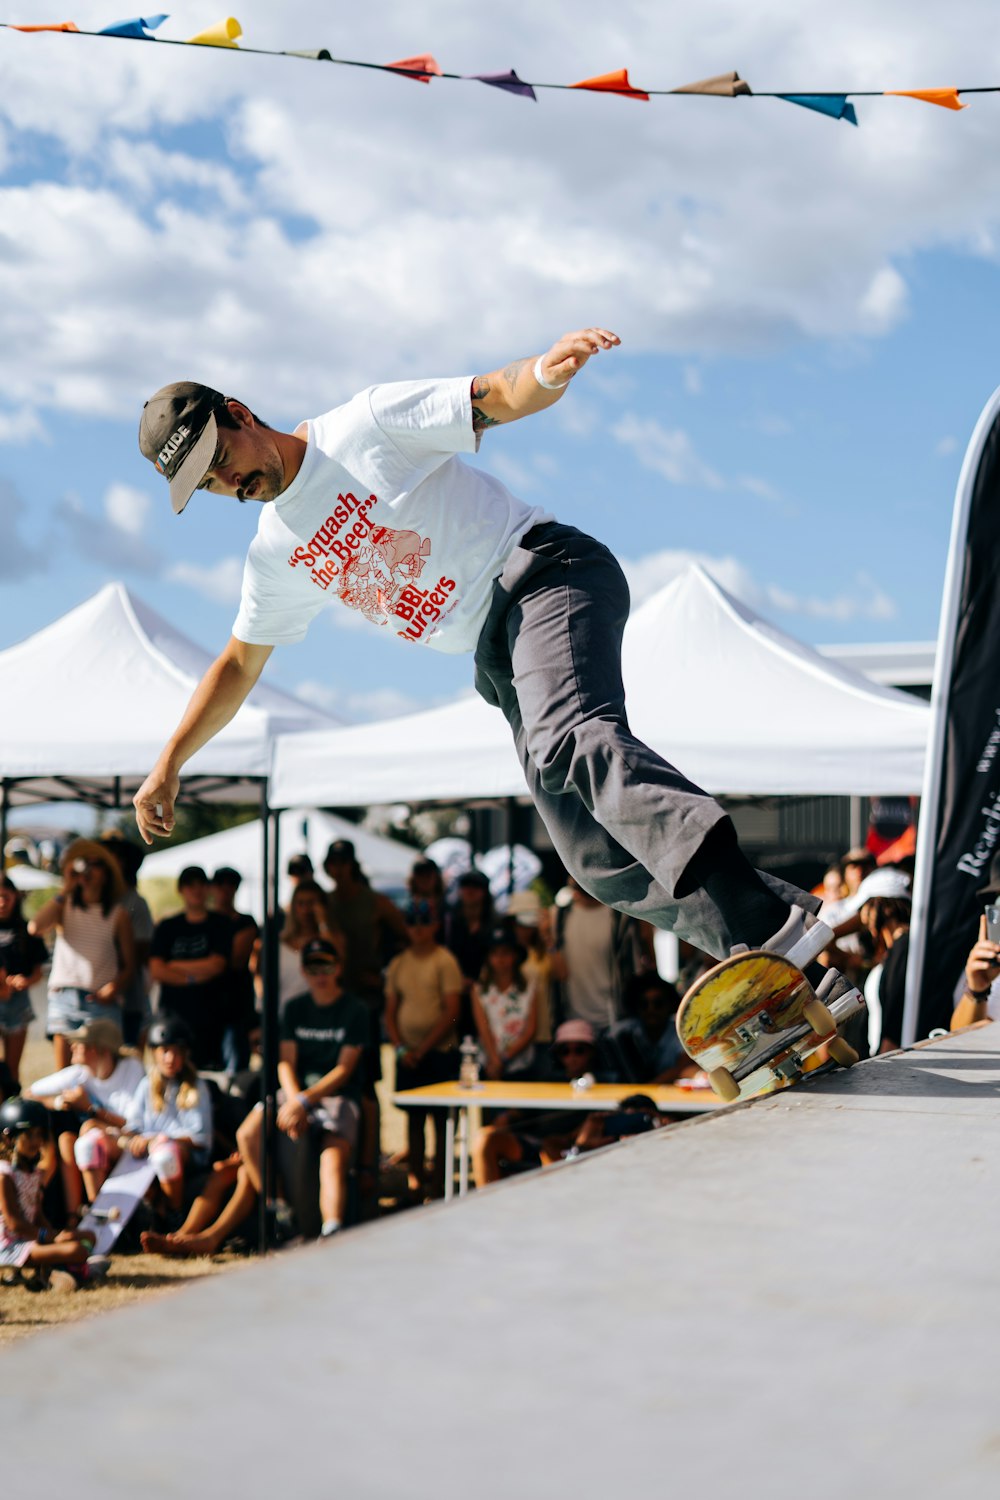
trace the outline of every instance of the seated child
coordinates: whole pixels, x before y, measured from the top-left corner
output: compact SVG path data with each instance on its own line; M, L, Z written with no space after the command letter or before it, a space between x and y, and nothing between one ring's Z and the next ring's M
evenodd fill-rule
M43 1104L15 1096L0 1106L0 1265L15 1273L29 1267L47 1272L51 1288L71 1292L106 1275L110 1263L106 1257L92 1255L93 1237L68 1230L54 1234L42 1211L43 1175L37 1170L49 1135L49 1115Z
M168 1207L176 1211L182 1206L186 1173L192 1168L202 1169L208 1166L212 1139L212 1105L207 1084L199 1078L191 1061L192 1035L184 1021L170 1016L153 1023L149 1038L155 1061L147 1077L141 1082L130 1103L123 1132L118 1141L119 1148L136 1158L149 1157Z
M117 1143L133 1096L146 1075L139 1057L124 1053L121 1029L114 1020L97 1018L67 1036L71 1049L70 1065L34 1082L25 1096L42 1102L51 1110L50 1125L56 1134L67 1210L71 1216L80 1212L83 1186L91 1203L122 1153Z

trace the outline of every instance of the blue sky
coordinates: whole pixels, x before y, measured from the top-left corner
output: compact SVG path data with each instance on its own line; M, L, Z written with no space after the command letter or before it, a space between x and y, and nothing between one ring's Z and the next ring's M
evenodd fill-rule
M814 642L931 640L936 632L954 485L974 419L998 381L1000 96L980 98L958 116L904 99L859 101L859 131L777 101L655 100L648 104L582 95L543 95L537 106L473 84L431 84L284 60L0 31L0 647L16 642L117 577L208 648L223 645L235 614L241 559L256 519L253 510L200 495L180 520L134 442L141 401L167 379L204 378L289 427L377 380L486 371L590 321L616 328L624 346L594 361L553 413L486 435L480 458L515 490L610 542L641 600L696 556L730 589L799 638ZM431 0L418 10L397 0L335 16L316 0L237 5L248 45L330 46L343 55L384 60L430 49L446 68L570 80L629 64L633 82L666 87L734 67L762 90L1000 83L1000 15L983 0L955 0L943 29L937 4L781 1L652 3L509 3L501 16ZM346 718L375 717L449 699L470 685L472 664L390 639L345 611L330 611L299 646L274 653L270 678ZM177 5L161 34L184 38L219 17L204 3ZM108 25L127 12L89 0L62 8L82 27ZM61 19L23 0L0 20Z

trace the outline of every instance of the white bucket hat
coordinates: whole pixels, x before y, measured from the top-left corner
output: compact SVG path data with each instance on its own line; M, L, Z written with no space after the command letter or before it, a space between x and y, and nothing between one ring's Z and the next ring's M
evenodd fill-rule
M837 920L842 921L860 911L867 901L878 898L889 899L911 899L911 881L909 876L900 870L887 868L876 870L865 878L854 895L846 899L838 913Z

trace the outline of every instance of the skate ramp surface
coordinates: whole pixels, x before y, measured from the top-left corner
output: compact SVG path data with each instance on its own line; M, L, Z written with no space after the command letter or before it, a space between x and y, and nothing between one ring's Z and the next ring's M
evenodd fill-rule
M1000 1492L1000 1029L989 1025L597 1153L561 1167L348 1233L333 1243L284 1254L145 1306L16 1344L4 1357L3 1467L41 1490L64 1485L74 1500L283 1494L411 1500L620 1497L630 1492L774 1497L991 1497Z

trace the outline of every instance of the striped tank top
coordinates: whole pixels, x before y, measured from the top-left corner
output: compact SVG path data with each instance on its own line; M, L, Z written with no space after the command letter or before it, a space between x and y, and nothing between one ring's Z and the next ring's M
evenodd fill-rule
M78 908L67 901L63 908L62 921L57 933L48 985L49 989L76 988L91 992L114 980L120 966L113 931L117 905L105 916L99 903Z

